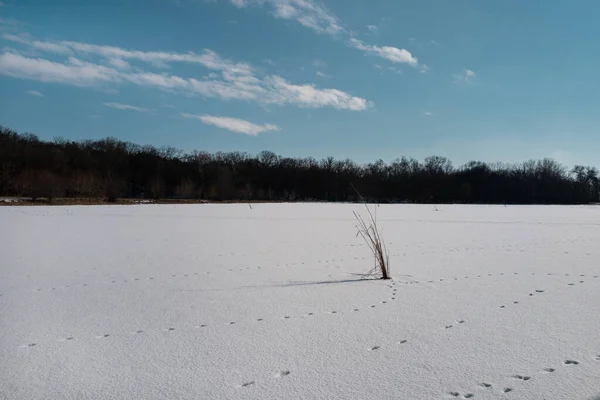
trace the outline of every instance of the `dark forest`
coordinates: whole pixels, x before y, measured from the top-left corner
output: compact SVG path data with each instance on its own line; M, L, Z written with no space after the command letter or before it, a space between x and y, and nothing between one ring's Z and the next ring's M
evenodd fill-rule
M368 201L383 203L413 202L418 203L553 204L580 204L598 202L600 187L598 170L594 167L577 165L570 169L551 159L531 160L516 164L471 162L456 168L446 157L432 156L420 161L402 156L389 163L379 160L362 166L348 159L340 160L330 157L323 159L282 157L266 150L254 156L243 152L215 153L196 151L188 153L169 147L158 148L147 145L143 146L110 138L99 140L71 141L61 138L46 142L29 133L20 134L8 128L0 127L0 196L20 196L49 201L58 198L102 199L115 202L118 198L189 199L216 201L324 201L337 202L358 201L357 191Z

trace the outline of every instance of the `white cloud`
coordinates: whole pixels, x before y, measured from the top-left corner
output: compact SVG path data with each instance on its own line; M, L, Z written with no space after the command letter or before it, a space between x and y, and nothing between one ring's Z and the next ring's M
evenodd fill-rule
M38 97L44 97L44 94L38 91L34 90L30 90L26 91L27 94Z
M277 126L272 124L266 124L258 125L245 120L229 117L206 115L197 115L185 113L180 113L184 118L193 119L197 119L206 124L211 125L234 132L255 136L263 132L270 131L278 131L281 129Z
M246 7L250 5L266 5L272 9L272 14L277 18L289 20L294 20L320 34L328 34L332 36L338 36L342 34L349 38L349 44L353 47L366 53L381 57L395 63L407 63L413 66L418 66L417 58L413 56L408 50L389 46L379 46L366 44L353 36L351 32L344 28L339 18L325 7L312 0L230 0L232 4L240 8ZM375 25L367 25L367 27L372 33L379 28Z
M230 0L232 4L240 8L246 7L251 4L260 5L265 5L271 8L271 12L276 18L290 20L294 20L304 26L313 30L318 33L334 35L344 31L337 17L323 6L316 3L311 0Z
M422 64L419 69L419 72L422 73L427 73L430 69L426 64Z
M121 58L116 58L112 57L108 59L108 63L114 67L120 69L128 69L131 67L129 63Z
M319 89L314 86L309 84L303 85L297 85L291 84L282 78L277 76L271 76L268 79L271 86L275 89L271 94L273 97L267 102L272 102L278 104L295 104L301 107L312 108L316 108L328 106L338 109L346 109L356 111L361 111L369 108L373 105L363 98L355 97L336 89Z
M417 66L418 62L417 58L412 56L412 54L407 50L389 46L377 46L369 45L356 38L350 38L349 42L350 46L363 51L368 54L375 55L396 63L405 63L413 66Z
M433 113L429 111L426 111L422 114L425 116L433 116Z
M463 82L469 84L473 84L472 79L476 76L475 72L469 69L464 69L461 73L453 74L455 82Z
M315 59L312 63L312 65L316 68L322 68L327 66L327 63L324 61L317 59Z
M152 111L146 108L140 107L124 104L112 102L103 103L105 106L121 110L129 110L141 112L147 112Z
M38 58L30 58L11 53L4 53L0 55L0 73L6 75L14 77L31 79L44 82L59 83L63 83L78 86L92 86L99 83L114 82L121 80L119 73L115 70L99 65L86 65L73 58L70 59L70 64L64 64Z
M136 60L151 63L155 66L164 66L171 62L179 62L200 64L209 69L220 71L226 71L237 74L252 74L252 69L248 64L242 63L235 63L221 57L216 53L207 49L201 54L197 54L192 52L186 53L154 51L141 51L125 49L113 46L97 45L85 43L69 41L60 41L54 42L30 40L26 37L8 34L4 34L2 38L12 41L28 45L39 50L49 52L68 55L77 53L84 54L89 54L101 56L111 60ZM120 61L113 61L123 65Z
M316 74L317 76L325 78L329 78L330 76L320 71L317 71Z
M221 57L211 50L205 50L202 55L187 53L143 52L110 47L71 42L60 42L59 50L64 45L70 51L64 53L67 57L66 62L58 62L40 58L26 57L15 52L0 53L0 74L20 78L85 87L101 87L107 91L107 84L131 84L174 92L180 92L225 100L236 99L268 104L288 104L306 108L327 107L360 111L372 106L367 100L336 89L321 89L311 84L295 85L276 75L264 75L246 63L236 63ZM174 62L196 62L213 71L207 78L199 79L181 77L162 73L148 72L138 69L126 69L122 58L135 59L150 62L153 66L155 61ZM117 64L118 68L82 60L73 55L90 53L108 60L111 65ZM36 46L54 53L58 48L51 46ZM31 41L18 36L27 44L36 47L35 43L46 43Z

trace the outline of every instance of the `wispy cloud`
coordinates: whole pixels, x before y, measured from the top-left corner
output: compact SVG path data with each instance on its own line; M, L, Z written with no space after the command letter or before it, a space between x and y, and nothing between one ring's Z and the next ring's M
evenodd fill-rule
M44 94L38 91L34 90L30 90L26 91L27 94L38 97L44 97Z
M197 115L185 113L181 113L182 117L190 119L197 119L206 124L211 125L234 132L255 136L263 132L270 131L278 131L281 129L277 126L272 124L266 124L258 125L245 120L236 118L210 115Z
M422 114L425 116L433 116L433 113L429 111L426 111Z
M324 6L316 3L311 0L231 0L231 3L240 8L246 7L250 5L265 5L269 7L273 16L279 19L293 20L308 28L318 33L323 34L335 35L344 31L338 18Z
M368 54L375 55L396 63L405 63L414 66L418 66L418 61L416 57L413 57L411 53L407 50L389 46L377 46L369 45L356 38L350 38L349 42L350 46L363 51Z
M323 78L329 78L330 76L320 71L318 71L317 70L316 75Z
M167 52L147 52L75 42L52 42L34 41L22 36L3 35L4 38L24 44L45 52L63 55L67 59L62 62L52 61L42 58L27 57L13 51L0 52L0 74L20 78L85 87L96 87L108 84L131 84L175 92L181 92L225 100L235 99L270 104L286 104L309 108L326 107L359 111L369 108L372 104L363 98L357 97L337 89L321 89L312 84L294 84L277 75L267 75L246 63L238 63L222 57L210 50L204 50L203 54ZM163 73L147 72L140 68L128 68L129 64L124 60L135 60L148 63L155 67L159 64L182 62L199 64L212 71L209 75L199 79L181 77ZM103 58L108 64L100 64L82 60L80 56L90 55Z
M338 17L324 6L312 0L229 0L235 7L244 8L251 5L266 6L271 8L271 12L276 18L290 20L294 20L304 26L320 34L326 34L336 37L346 37L353 48L357 49L369 54L381 57L393 62L407 63L414 66L418 65L417 58L413 57L408 50L389 46L379 46L366 44L362 41L354 37L352 33L344 27L342 23ZM375 25L366 25L370 32L374 32L379 28Z
M102 104L106 105L105 106L116 109L123 110L130 110L140 112L150 112L151 110L147 108L139 107L131 105L112 102L107 102Z
M464 69L461 73L453 74L455 82L461 82L469 84L473 84L473 79L476 75L477 74L473 71L469 69Z
M112 66L118 69L127 69L131 68L130 64L126 61L120 58L114 58L114 57L108 59L108 63Z
M419 72L422 73L427 73L430 69L426 64L422 64L419 69Z

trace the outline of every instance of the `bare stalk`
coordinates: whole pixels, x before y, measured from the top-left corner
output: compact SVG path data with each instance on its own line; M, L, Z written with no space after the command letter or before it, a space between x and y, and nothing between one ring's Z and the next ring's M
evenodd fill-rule
M364 239L375 258L375 265L368 274L375 274L378 270L381 274L382 279L390 279L389 270L389 255L380 231L377 225L376 208L374 215L371 211L361 195L353 186L354 189L363 203L368 213L369 217L367 221L358 213L354 211L353 212L357 222L357 236L359 235Z

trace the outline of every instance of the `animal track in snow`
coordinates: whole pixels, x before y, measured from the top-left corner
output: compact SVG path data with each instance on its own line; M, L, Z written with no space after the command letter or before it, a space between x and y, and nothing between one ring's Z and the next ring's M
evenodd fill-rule
M283 376L288 376L291 372L288 370L285 370L281 371L276 374L275 375L276 378L285 377Z
M511 388L506 388L502 391L505 393L511 392L513 389Z
M565 359L564 364L569 365L578 365L579 363L578 361L572 360L566 360Z
M380 349L380 346L374 346L370 348L370 351L372 351Z
M481 385L486 388L491 388L492 386L492 384L483 382Z
M515 375L512 377L520 380L527 381L531 379L531 377L527 376L517 375Z
M550 373L555 372L555 369L553 368L545 368L543 371L547 373Z
M255 384L255 381L248 381L250 382L246 382L241 385L241 387L247 387Z

